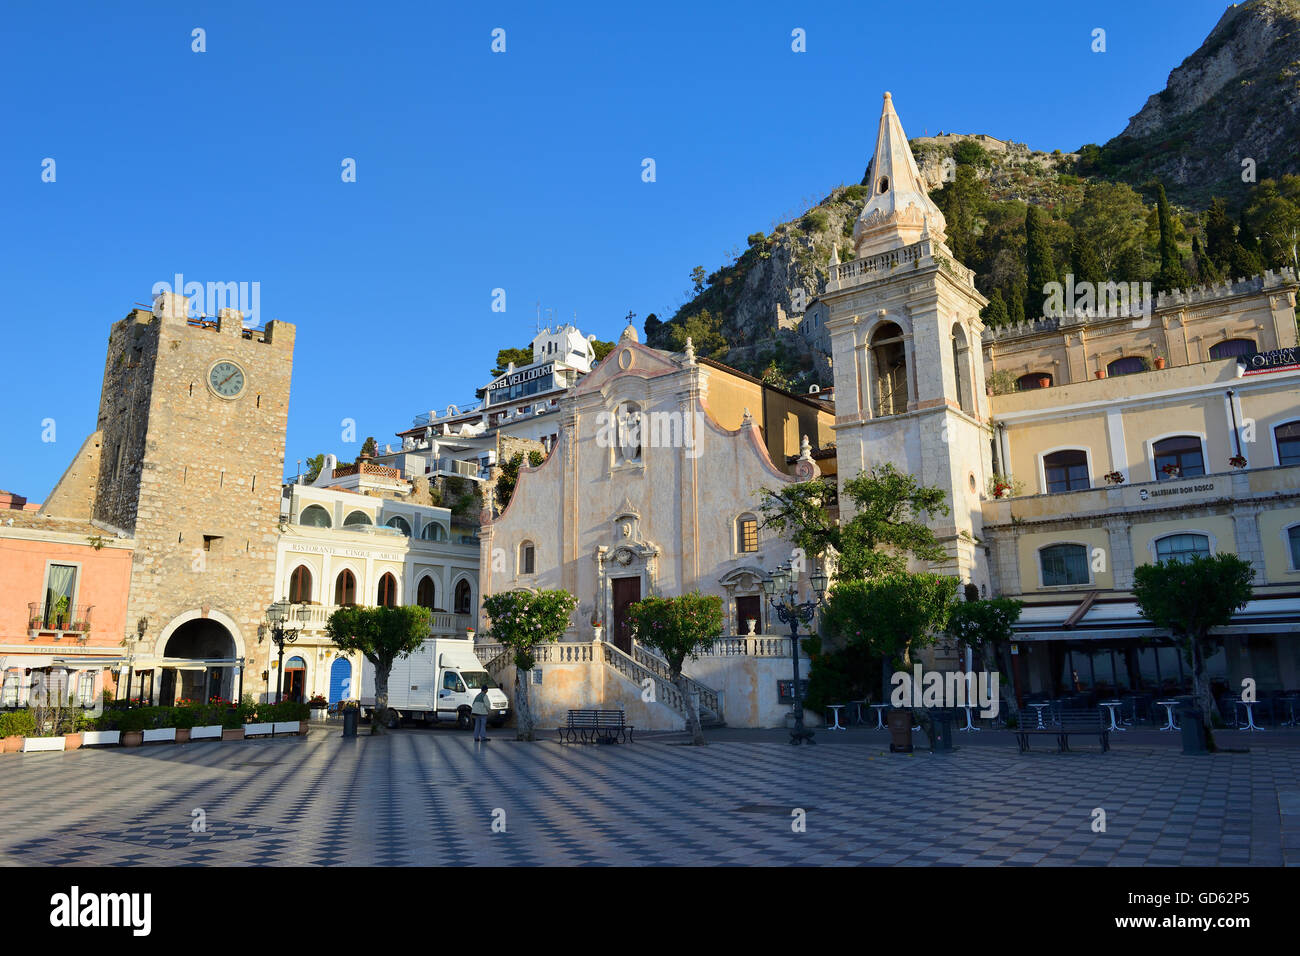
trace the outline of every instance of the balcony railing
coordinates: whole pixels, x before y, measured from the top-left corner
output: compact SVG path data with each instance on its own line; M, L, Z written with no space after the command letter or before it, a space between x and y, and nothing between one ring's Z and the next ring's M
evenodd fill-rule
M83 634L89 632L91 627L90 620L93 606L83 605L76 606L68 605L62 607L38 602L29 603L29 631L56 631L67 633Z
M463 636L466 628L474 624L474 615L435 611L431 613L431 633L441 636L446 635L454 635ZM300 621L306 630L322 630L331 614L340 608L334 605L306 605L302 607L302 616L290 619Z

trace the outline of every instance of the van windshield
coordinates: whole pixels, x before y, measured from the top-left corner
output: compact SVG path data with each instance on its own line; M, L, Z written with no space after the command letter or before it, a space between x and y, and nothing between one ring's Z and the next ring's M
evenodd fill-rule
M485 688L493 688L498 685L487 671L480 671L478 672L461 672L462 678L468 687L476 689Z

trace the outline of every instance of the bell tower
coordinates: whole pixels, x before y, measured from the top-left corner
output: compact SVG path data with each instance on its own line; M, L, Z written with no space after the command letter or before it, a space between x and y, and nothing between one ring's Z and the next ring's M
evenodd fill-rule
M963 581L984 585L989 580L975 541L981 531L981 501L991 469L990 410L984 382L979 311L988 301L975 289L973 272L957 262L945 244L946 224L943 214L930 198L889 94L885 93L868 183L870 194L854 229L855 260L832 264L822 299L830 309L827 322L834 362L838 472L842 481L885 461L946 492L950 515L936 517L933 528L949 552L951 561L933 570L958 574Z

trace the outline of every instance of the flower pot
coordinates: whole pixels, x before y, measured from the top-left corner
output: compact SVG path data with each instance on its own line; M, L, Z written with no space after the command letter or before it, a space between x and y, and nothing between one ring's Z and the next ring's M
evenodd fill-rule
M1166 360L1162 357L1156 357L1154 360L1154 366L1157 370L1164 369L1166 365Z
M1099 369L1094 372L1096 379L1104 379L1106 376L1105 370Z
M1046 388L1050 387L1051 383L1050 377L1044 376L1038 378L1038 388Z
M326 708L323 707L311 708L311 715L310 719L316 721L326 720L328 712Z
M223 733L223 728L219 725L209 725L205 726L197 726L190 729L189 734L191 741L215 739L222 739Z
M22 747L22 752L62 752L65 748L65 741L63 736L55 737L26 737Z
M23 747L24 737L17 735L0 738L0 753L13 753L20 752Z
M599 642L603 640L603 633L604 629L603 626L597 625L593 627L593 639L595 642Z
M237 728L223 728L221 734L221 740L226 741L244 740L245 735L244 728L241 727Z
M191 728L175 728L175 742L180 743L189 742L191 738Z
M72 733L65 735L65 750L69 751L79 749L83 746L83 735L80 733Z
M143 739L143 731L126 731L121 733L121 745L124 747L136 747L141 746Z

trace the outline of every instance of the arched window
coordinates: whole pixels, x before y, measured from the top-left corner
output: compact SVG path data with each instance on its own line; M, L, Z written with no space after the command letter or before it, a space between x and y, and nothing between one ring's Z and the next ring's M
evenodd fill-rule
M350 606L356 604L356 578L350 570L344 569L338 575L336 579L335 596L335 606Z
M417 587L417 605L431 610L436 607L436 586L432 576L425 576L420 581Z
M354 526L372 526L373 522L369 515L361 511L353 511L347 515L344 521L344 527Z
M1211 553L1209 539L1207 535L1194 533L1179 533L1161 537L1155 541L1155 554L1157 562L1170 561L1186 563L1194 556L1209 557Z
M752 553L758 551L758 523L756 517L752 514L743 514L736 521L736 551L742 553Z
M377 605L383 607L395 607L397 600L397 583L395 577L390 573L384 573L379 580L377 598Z
M883 194L889 190L889 180L887 176L881 176L878 182L878 193Z
M467 580L463 579L456 584L454 595L454 612L458 614L471 614L472 597L471 586Z
M1291 561L1291 566L1293 570L1300 570L1300 525L1296 525L1288 529L1287 536Z
M290 577L289 598L290 603L295 604L309 603L311 599L313 578L310 569L304 565L300 565L295 568Z
M1050 373L1042 372L1031 372L1018 378L1017 383L1020 390L1028 390L1049 387L1053 384L1053 379Z
M1088 555L1088 549L1082 544L1057 544L1042 548L1039 552L1043 586L1087 585L1090 581Z
M1152 444L1156 480L1164 480L1176 477L1200 476L1205 474L1204 461L1200 437L1193 435L1186 435L1167 438Z
M1044 475L1047 493L1055 493L1086 489L1090 487L1087 458L1086 452L1081 449L1068 449L1048 454L1043 457Z
M1114 377L1146 371L1148 367L1140 356L1128 356L1114 360L1107 365L1107 377Z
M903 413L907 408L907 375L905 347L901 328L896 323L883 323L872 335L870 351L872 376L874 381L874 415L878 417Z
M1224 341L1211 346L1209 353L1212 360L1224 359L1254 353L1256 349L1256 343L1249 339L1237 338Z
M968 354L968 342L964 331L959 323L953 325L952 336L952 351L955 391L958 404L963 411L970 411L970 401L968 397L968 376L965 372Z
M399 531L406 536L411 536L411 526L402 516L392 516L386 523L387 527L395 529Z
M524 541L519 545L518 565L520 574L533 574L535 570L535 548L532 542L528 541Z
M430 521L424 525L421 534L422 540L439 541L447 541L447 532L445 527L440 523L436 521Z
M640 408L635 402L622 402L615 408L614 421L617 432L617 440L614 450L616 463L640 463L642 451L642 413Z
M1274 430L1279 465L1295 465L1300 464L1300 421L1294 421L1277 426Z
M330 528L332 524L330 516L326 509L318 505L312 504L302 511L299 516L299 524L303 526L326 528Z

